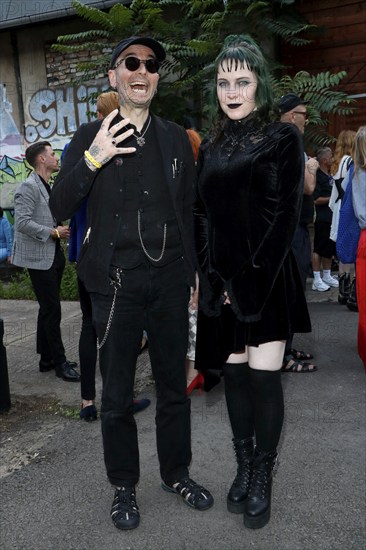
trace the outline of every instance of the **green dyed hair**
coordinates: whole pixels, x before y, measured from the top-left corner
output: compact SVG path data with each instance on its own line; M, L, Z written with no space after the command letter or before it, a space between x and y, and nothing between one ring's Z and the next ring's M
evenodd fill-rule
M225 40L221 51L215 60L216 78L219 67L223 68L227 66L229 71L235 70L242 68L245 63L250 71L254 72L257 78L257 86L255 99L258 110L271 111L274 106L274 101L270 82L268 66L266 61L257 43L248 35L229 35Z

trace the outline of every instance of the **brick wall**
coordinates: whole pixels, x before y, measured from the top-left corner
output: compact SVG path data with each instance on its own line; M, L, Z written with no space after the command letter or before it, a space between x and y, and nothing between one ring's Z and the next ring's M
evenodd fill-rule
M64 54L51 50L51 44L45 45L45 57L47 77L47 86L51 88L54 87L62 87L74 83L77 78L82 76L85 73L82 71L78 71L77 65L81 62L93 60L98 60L102 54L111 54L112 49L106 45L102 52L98 49L79 52L66 53ZM107 77L106 76L105 72L100 72L96 77L96 79Z

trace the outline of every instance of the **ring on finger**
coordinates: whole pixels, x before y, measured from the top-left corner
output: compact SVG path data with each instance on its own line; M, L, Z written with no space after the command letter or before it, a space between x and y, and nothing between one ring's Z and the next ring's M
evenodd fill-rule
M111 143L114 145L116 145L116 139L112 139Z

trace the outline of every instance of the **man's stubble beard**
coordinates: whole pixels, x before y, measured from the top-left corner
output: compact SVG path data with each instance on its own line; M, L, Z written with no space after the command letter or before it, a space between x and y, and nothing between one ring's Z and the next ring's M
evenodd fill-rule
M122 92L121 89L117 89L117 91L119 99L119 103L121 107L126 107L145 110L143 109L149 109L153 99L156 95L157 89L155 89L155 91L148 100L144 103L139 103L134 101L129 95L127 91L127 87L126 86Z

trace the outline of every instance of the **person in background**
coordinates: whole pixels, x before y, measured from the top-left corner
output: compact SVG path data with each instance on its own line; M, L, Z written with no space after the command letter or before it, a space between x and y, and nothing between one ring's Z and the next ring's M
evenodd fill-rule
M218 371L207 370L203 373L198 371L195 367L195 351L196 345L197 323L198 297L199 280L196 274L196 287L191 289L191 299L189 305L189 338L186 364L187 386L187 395L191 394L193 390L197 389L200 395L202 390L209 391L222 380ZM186 128L187 133L191 144L196 164L198 159L200 145L202 141L200 134L194 128ZM185 123L189 122L188 118Z
M40 372L46 372L55 369L56 376L61 378L65 381L80 382L80 375L75 369L76 363L67 360L60 330L61 317L60 287L65 264L65 257L59 240L69 238L69 228L58 223L52 215L49 205L50 189L49 181L53 173L59 170L59 161L49 142L43 141L31 145L25 150L25 157L28 163L34 170L25 181L17 187L14 197L14 212L15 228L12 259L14 265L27 268L39 306L39 310L37 322L37 352L40 356L39 367Z
M366 370L366 126L362 126L358 130L356 134L353 147L352 156L354 163L354 174L352 184L352 201L355 214L358 221L361 232L357 251L356 264L356 271L357 275L356 279L357 299L359 312L358 325L358 352Z
M197 163L200 145L202 141L202 139L199 133L195 130L191 128L186 129L186 130L192 149L195 161Z
M117 91L110 91L108 92L104 92L99 95L96 100L96 105L97 119L102 120L109 114L119 106L119 99Z
M337 279L331 275L331 270L332 260L336 254L336 243L330 239L330 231L332 219L332 213L329 207L329 202L334 182L330 172L333 161L333 155L332 150L328 147L323 147L317 153L317 159L319 163L319 167L316 177L316 187L313 195L316 211L316 217L314 225L314 237L312 261L313 277L312 290L322 292L329 290L332 287L338 288L339 284ZM323 270L323 277L321 277L321 267Z
M227 496L228 511L243 514L244 525L253 529L263 527L270 520L272 476L284 415L284 406L281 375L285 343L291 332L309 332L311 328L307 306L297 265L291 247L299 216L303 192L304 160L302 137L295 125L275 121L278 116L272 93L267 64L257 44L248 36L231 36L226 38L223 48L215 61L218 108L217 122L201 145L198 165L199 175L195 213L195 226L199 276L199 308L196 349L196 367L201 371L219 364L223 368L226 400L237 462L237 473Z
M330 232L330 239L336 243L337 237L339 218L340 207L344 192L342 186L342 182L349 168L352 161L351 154L356 132L349 130L342 130L338 136L335 149L333 163L330 170L335 182L333 186L329 203L329 207L332 211L332 220ZM346 304L350 296L351 286L351 264L344 264L340 260L338 265L339 271L339 287L338 302L341 304Z
M202 511L212 507L214 500L210 493L189 476L191 453L190 402L186 394L185 362L188 339L188 305L191 287L195 285L195 268L193 234L193 192L196 175L192 150L184 128L154 115L149 108L157 90L160 65L166 56L163 46L153 38L133 36L120 41L113 51L108 75L111 87L116 88L119 96L119 107L102 120L82 125L76 132L67 151L50 199L53 212L68 218L75 213L87 196L87 229L78 261L78 273L91 297L94 325L97 331L100 365L103 383L101 418L105 461L108 477L115 490L111 511L111 519L116 527L124 530L136 528L140 521L135 488L140 476L137 428L132 405L136 361L141 348L142 331L146 329L149 343L148 350L156 386L156 424L157 446L163 489L178 496L190 507Z
M5 260L9 263L11 263L11 259L13 242L13 226L4 215L2 206L0 208L0 263Z
M97 334L92 322L92 305L90 297L81 279L77 277L80 305L82 313L82 324L79 342L79 350L81 381L81 395L82 401L80 407L80 418L86 421L92 421L97 419L97 410L95 406L95 398L96 394L95 379L97 356ZM68 258L70 262L77 262L82 245L86 229L87 219L87 199L85 199L70 221L70 235L68 251ZM101 93L96 100L97 119L101 120L119 106L119 101L117 92L112 91ZM141 399L139 400L133 399L133 412L136 413L146 409L150 404L150 399ZM61 162L67 149L66 146L61 157Z
M301 208L299 222L297 226L292 244L292 250L295 256L300 273L304 291L306 293L306 283L310 268L311 262L311 240L309 230L309 224L312 223L314 216L314 207L313 194L315 187L316 177L316 173L319 166L318 161L314 158L309 158L304 152L305 162L303 198ZM308 117L306 104L309 103L293 93L289 93L281 97L279 104L281 122L293 124L297 127L303 136L306 122ZM317 367L307 361L313 358L312 354L293 348L293 333L286 342L284 358L284 363L282 369L283 372L299 373L309 373L317 371Z
M190 395L195 388L201 393L204 383L204 379L202 374L197 372L195 368L195 349L196 343L197 321L198 293L198 277L196 277L196 284L195 288L191 288L191 299L189 303L189 331L188 346L186 362L187 391L187 395ZM199 133L192 128L186 128L186 130L193 152L195 162L197 163L200 146L202 139Z

